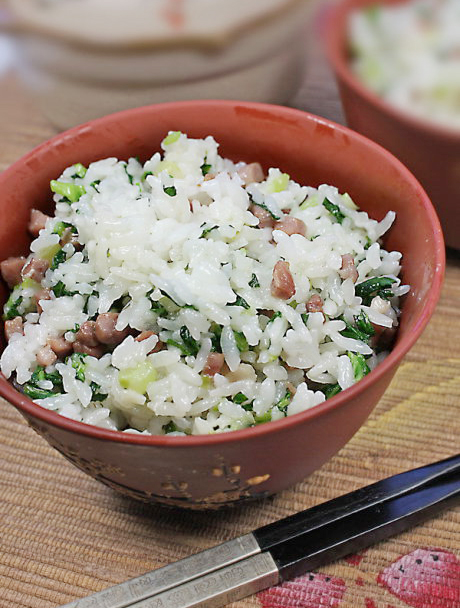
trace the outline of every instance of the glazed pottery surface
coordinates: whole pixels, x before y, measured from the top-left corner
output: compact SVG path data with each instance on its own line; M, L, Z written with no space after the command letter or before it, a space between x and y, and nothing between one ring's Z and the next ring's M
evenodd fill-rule
M350 14L353 10L376 4L375 0L343 0L329 15L327 30L327 46L329 58L335 72L346 117L349 127L361 133L382 145L398 157L414 174L420 181L434 204L443 228L446 245L460 249L460 215L458 211L460 195L460 132L426 122L396 108L380 98L358 80L351 70L349 46L347 39L347 25ZM408 0L380 0L380 4L398 4Z
M403 251L402 281L411 285L410 293L405 296L400 328L395 346L383 363L357 384L317 407L285 419L230 433L188 437L145 436L105 430L70 420L35 404L0 376L0 394L18 409L37 432L74 464L105 484L129 496L149 501L191 508L213 508L272 494L303 479L334 455L362 425L382 395L402 358L419 336L434 310L440 291L444 267L444 245L438 220L429 200L417 181L402 164L386 151L367 139L343 127L300 111L276 106L227 101L197 101L157 105L130 110L88 123L61 134L32 151L0 176L0 211L5 219L0 225L0 259L24 253L28 246L27 223L32 206L51 213L53 205L49 190L49 181L59 175L65 167L78 162L86 164L109 155L124 159L132 155L146 161L158 148L168 130L180 130L193 137L212 135L221 144L220 153L235 160L260 161L266 170L271 166L279 167L301 183L315 186L329 182L348 194L375 219L382 219L390 208L397 212L397 218L385 241L386 249ZM2 284L0 294L4 303L6 289Z

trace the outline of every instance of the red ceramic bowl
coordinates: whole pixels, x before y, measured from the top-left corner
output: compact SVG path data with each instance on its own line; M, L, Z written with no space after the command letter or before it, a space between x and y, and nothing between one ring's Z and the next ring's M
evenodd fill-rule
M347 35L347 25L350 14L353 10L376 4L397 4L408 0L346 0L342 0L330 13L327 25L327 48L329 58L335 72L348 125L353 129L376 141L396 155L415 175L421 182L434 204L443 226L446 245L460 249L460 223L458 209L460 194L460 132L423 121L397 109L379 97L358 80L350 68L350 56Z
M86 164L107 156L149 158L168 130L181 130L196 138L212 134L221 144L221 153L235 160L261 161L266 169L271 166L280 167L299 182L312 185L330 183L347 192L376 219L381 219L390 208L397 212L397 219L386 240L387 247L404 253L403 280L411 285L411 291L405 298L399 333L395 347L386 360L359 383L315 408L282 420L243 430L209 436L175 437L134 435L105 430L70 420L40 407L16 390L4 377L0 377L0 393L21 412L32 427L74 464L97 479L122 493L139 499L192 508L212 508L274 493L303 479L334 455L362 425L382 395L403 357L415 342L432 314L439 296L444 268L444 246L439 223L429 200L420 185L404 166L389 153L365 138L343 127L297 110L267 105L225 101L197 101L159 105L130 110L94 121L61 134L32 151L0 176L0 212L7 220L0 223L0 259L26 251L29 240L26 228L31 206L50 212L49 182L66 167L78 161ZM2 286L1 295L4 302L6 291Z

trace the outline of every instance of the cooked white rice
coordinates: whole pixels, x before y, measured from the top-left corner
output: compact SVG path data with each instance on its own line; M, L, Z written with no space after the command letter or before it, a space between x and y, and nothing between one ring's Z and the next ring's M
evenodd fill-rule
M23 316L23 330L13 334L1 358L1 371L43 407L73 419L109 429L156 434L205 434L238 429L304 411L324 401L327 396L350 386L386 356L375 342L369 322L384 329L398 326L398 298L409 290L399 280L401 253L384 250L379 239L390 227L396 215L392 211L379 223L357 208L349 196L326 184L316 188L300 185L273 167L264 181L245 185L238 171L246 165L221 158L214 138L192 139L183 134L170 133L163 143L164 156L157 152L144 165L132 157L127 163L111 157L91 164L85 172L74 166L66 169L58 181L84 187L82 196L71 204L55 193L56 211L31 245L30 258L46 258L64 252L38 285L28 278L16 287L5 309L6 317ZM119 312L116 329L131 328L130 336L101 356L65 357L37 372L37 354L52 338L63 337L73 343L79 325L113 309ZM307 235L289 234L271 227L260 228L250 202L279 218L294 217L305 223ZM296 293L287 299L273 296L272 280L276 262L288 262ZM211 351L223 352L225 363L214 376L202 374ZM74 227L80 246L60 243L59 226L63 222ZM359 291L366 280L385 277L392 290L375 288L369 296ZM351 255L358 274L357 281L341 277L342 256ZM37 313L33 297L38 288L51 290L51 299L39 301L43 312ZM321 297L322 311L307 313L306 305L315 294ZM155 332L147 340L134 340L145 329ZM159 340L163 348L152 353Z
M364 83L390 103L411 114L428 121L432 121L450 128L460 129L460 0L410 0L396 5L373 5L352 14L349 26L349 38L354 54L352 65L357 75Z

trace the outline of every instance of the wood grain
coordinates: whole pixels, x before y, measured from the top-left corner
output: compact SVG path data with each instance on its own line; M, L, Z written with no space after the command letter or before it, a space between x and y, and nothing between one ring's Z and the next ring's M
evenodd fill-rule
M440 304L426 331L402 364L391 386L366 424L340 453L313 475L295 487L263 502L223 512L212 513L182 512L137 503L119 496L74 468L28 427L18 413L4 401L0 402L0 608L51 608L195 552L274 520L402 470L454 454L460 450L460 255L449 252L446 277ZM419 548L442 548L460 557L460 513L458 509L441 514L427 523L370 549L355 560L342 560L321 570L323 574L341 579L344 591L339 607L401 607L408 606L376 582L378 574L394 560ZM13 75L9 74L0 81L0 170L5 168L33 147L53 135L53 129L38 112ZM302 88L291 105L342 122L343 118L335 86L320 50L310 50L310 60ZM235 607L260 606L260 598L253 597L237 603ZM336 606L325 592L317 605ZM305 597L300 604L287 603L282 606L311 606Z

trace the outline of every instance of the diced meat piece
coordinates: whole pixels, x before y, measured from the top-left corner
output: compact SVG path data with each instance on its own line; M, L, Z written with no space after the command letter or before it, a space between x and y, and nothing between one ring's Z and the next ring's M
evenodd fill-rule
M82 248L82 246L78 239L77 235L74 234L71 227L66 227L63 232L60 241L61 246L63 246L69 243L71 243L77 250Z
M301 220L297 218L291 216L287 216L282 219L275 222L274 227L275 230L280 230L284 232L288 235L298 234L306 237L306 232L307 232L305 223Z
M100 358L105 352L104 347L100 344L96 346L89 346L83 343L78 340L72 343L73 351L77 353L82 353L96 358Z
M209 376L213 376L221 371L225 359L224 354L215 352L211 352L208 356L204 367L202 371L203 374Z
M273 228L275 222L271 215L268 211L257 205L253 204L249 206L249 210L255 217L259 219L258 228L264 228L268 227Z
M95 323L95 334L98 341L103 344L112 345L119 344L129 335L129 329L128 327L122 330L117 330L116 327L117 320L119 315L115 312L106 312L108 313L103 313L98 316Z
M24 266L25 262L25 257L21 256L22 257L10 257L0 263L0 270L4 280L5 280L9 287L11 288L17 285L22 282L22 277L21 272Z
M139 342L147 339L156 334L155 333L155 332L148 330L141 332L134 340ZM164 343L159 340L156 344L154 348L148 353L146 354L150 354L158 352L163 349L164 345Z
M23 333L23 321L21 316L18 316L10 320L6 320L4 326L5 336L8 342L14 333Z
M49 261L37 258L33 258L22 268L22 278L29 278L39 283L43 280L45 274L49 267Z
M240 177L245 185L248 185L252 183L256 183L264 181L265 177L262 167L259 163L255 162L246 165L239 168L237 172Z
M33 295L36 302L37 312L41 314L43 310L40 304L40 301L45 300L50 300L51 298L51 294L50 290L46 289L41 289Z
M36 358L37 363L41 366L46 367L53 364L57 361L57 355L53 351L49 345L41 347L37 353Z
M48 339L48 344L55 354L60 358L65 357L69 355L73 352L73 344L69 342L63 337L56 338L52 338Z
M322 312L323 310L323 301L321 297L317 294L313 294L307 302L306 305L307 310L309 313Z
M274 297L286 300L292 297L295 293L295 285L288 262L279 260L274 267L271 288L271 292Z
M99 341L96 336L95 329L96 321L85 321L81 326L75 336L75 341L87 347L96 347L100 345ZM85 352L83 351L74 351L77 352Z
M343 279L351 278L354 283L358 280L358 272L352 254L345 254L341 256L342 260L341 268L339 271L339 276Z
M31 235L35 237L39 235L40 230L45 229L46 221L51 217L38 210L32 209L31 211L29 224L28 225L28 229Z

